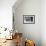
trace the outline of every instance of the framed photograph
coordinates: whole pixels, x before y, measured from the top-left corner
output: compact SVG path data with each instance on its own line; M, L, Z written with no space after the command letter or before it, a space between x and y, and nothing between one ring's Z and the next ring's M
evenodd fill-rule
M35 24L35 15L23 15L23 23L26 24Z

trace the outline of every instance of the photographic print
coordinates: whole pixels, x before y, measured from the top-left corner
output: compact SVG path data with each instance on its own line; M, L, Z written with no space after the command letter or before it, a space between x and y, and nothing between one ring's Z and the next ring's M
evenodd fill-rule
M23 23L26 24L35 24L35 15L23 15Z

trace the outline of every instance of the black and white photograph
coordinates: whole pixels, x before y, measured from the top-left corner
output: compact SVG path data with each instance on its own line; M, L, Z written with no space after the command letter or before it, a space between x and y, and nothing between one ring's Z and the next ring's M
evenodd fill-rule
M26 24L35 24L35 15L23 15L23 23Z

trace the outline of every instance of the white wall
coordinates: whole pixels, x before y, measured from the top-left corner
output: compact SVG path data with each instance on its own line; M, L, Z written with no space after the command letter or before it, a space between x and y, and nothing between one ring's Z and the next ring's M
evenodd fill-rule
M42 39L41 38L42 42L42 46L46 46L46 0L42 0L41 3L41 37Z
M20 4L22 5L20 5L16 8L15 4L14 7L15 5L15 9L12 10L14 10L14 14L15 18L14 17L15 21L15 28L19 31L17 32L22 32L23 33L25 38L28 37L26 38L31 39L35 41L36 45L37 46L41 46L41 24L40 20L42 19L40 19L41 13L40 15L41 11L41 1L39 0L22 0L24 1ZM35 15L35 24L23 24L23 15Z
M0 0L0 27L6 27L10 29L12 28L12 8L13 4L17 1L15 0Z

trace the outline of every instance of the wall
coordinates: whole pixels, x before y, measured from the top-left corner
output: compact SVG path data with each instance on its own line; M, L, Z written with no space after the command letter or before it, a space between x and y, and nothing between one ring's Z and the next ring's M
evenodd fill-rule
M41 34L42 46L46 46L46 0L42 0L41 3Z
M12 28L12 8L13 4L17 1L15 0L0 0L0 27L6 27L10 29Z
M41 16L40 12L41 14L41 1L39 0L23 0L23 2L21 2L21 3L17 8L15 4L14 6L16 7L13 7L14 17L15 23L14 21L15 27L18 31L18 32L22 32L23 33L23 37L26 38L34 40L36 44L36 46L41 46L41 24L40 20L41 22L40 16L41 18L40 14ZM23 24L23 15L35 15L35 24Z

